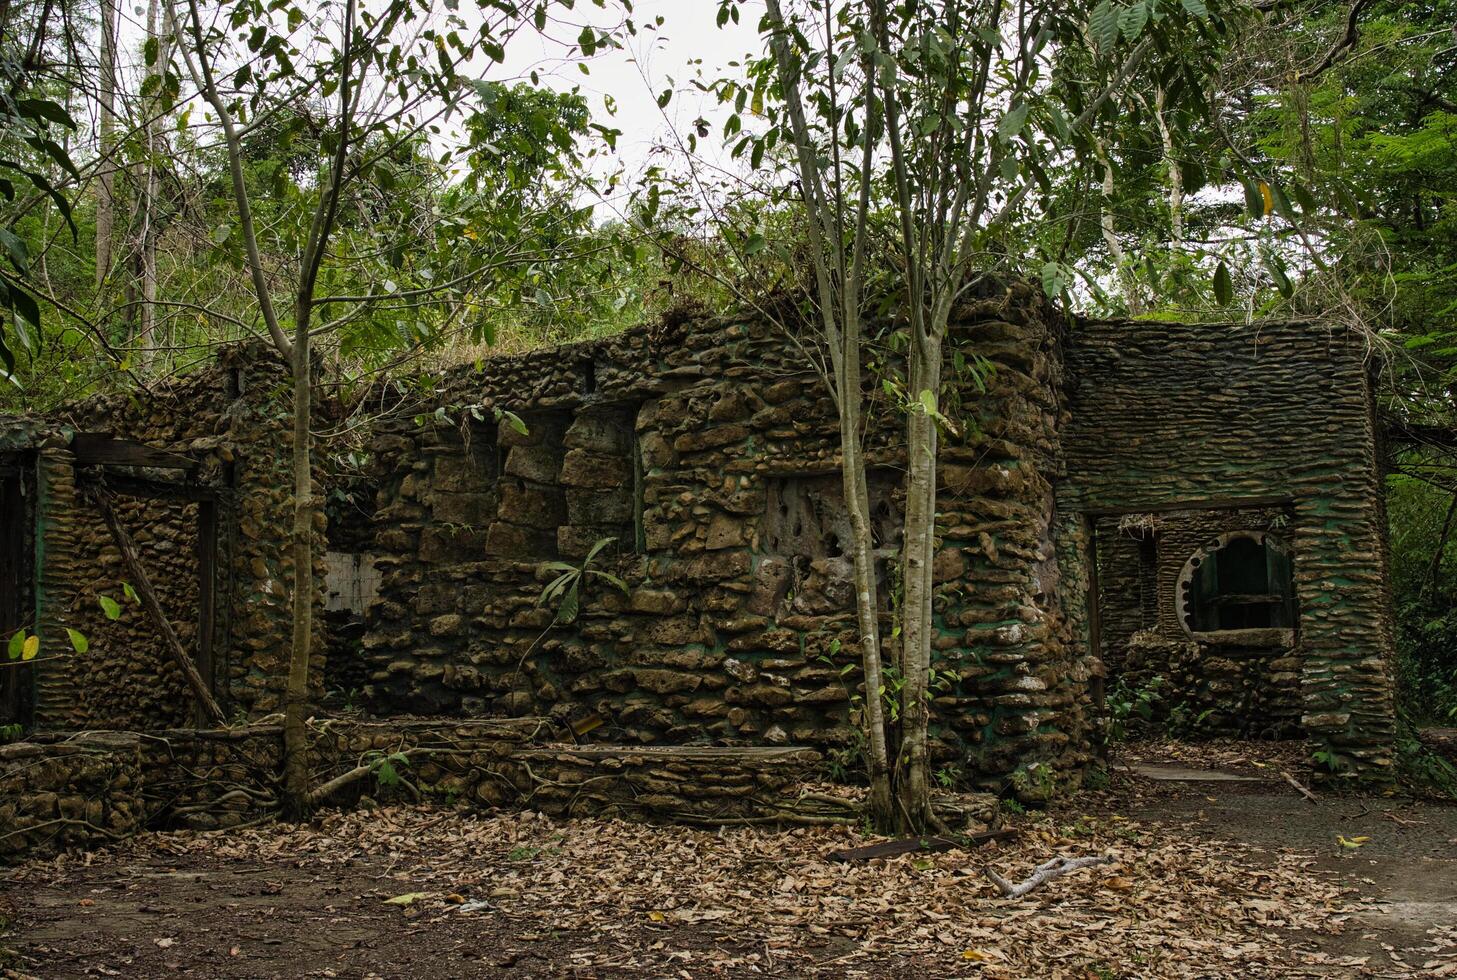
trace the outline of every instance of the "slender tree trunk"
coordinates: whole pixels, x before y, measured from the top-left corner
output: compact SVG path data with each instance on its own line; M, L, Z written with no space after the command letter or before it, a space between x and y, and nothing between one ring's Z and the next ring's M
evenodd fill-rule
M308 811L309 787L305 718L309 705L309 682L313 626L313 551L314 517L311 440L312 392L308 302L302 299L298 304L292 354L293 394L293 438L291 455L294 491L293 544L292 635L284 708L284 815L291 819L302 819Z
M1429 600L1435 591L1453 522L1454 514L1457 514L1457 493L1454 493L1448 507L1430 564L1420 594L1421 601L1425 602Z
M159 189L158 165L161 152L158 112L160 99L148 107L145 128L145 144L146 156L139 186L141 195L138 238L140 297L137 337L139 367L146 367L155 357L156 337L157 261L157 224L156 201ZM157 62L148 68L148 79L164 71L169 57L170 19L162 14L160 0L149 0L147 19L148 37L159 39Z
M901 759L903 768L899 796L902 818L909 833L925 831L931 812L931 785L928 754L929 686L934 631L932 565L934 560L938 439L936 418L914 405L907 417L907 476L902 565L904 595L902 607L902 718ZM934 328L912 341L907 372L912 398L917 399L924 390L940 395L941 340Z
M98 174L98 191L96 221L96 247L95 280L99 291L109 274L112 259L112 247L114 200L114 162L111 158L115 150L116 47L116 0L100 0L99 53L99 125L101 164Z
M851 542L862 665L865 686L864 725L866 736L866 765L870 791L869 806L872 825L888 830L895 822L883 694L884 678L880 641L879 604L868 483L861 447L862 403L860 333L857 319L846 333L838 383L840 387L840 435L842 450L842 487L851 522Z
M861 450L862 387L860 293L869 200L870 145L867 141L862 159L862 180L856 205L850 262L846 262L846 228L825 184L825 176L806 119L800 89L800 70L787 40L780 0L766 0L767 15L776 25L770 41L789 118L808 217L819 312L833 367L832 393L838 406L842 449L842 484L852 523L852 552L865 693L863 716L866 733L866 762L870 785L870 819L878 829L889 830L895 822L883 698L884 682L868 487Z
M1100 140L1095 144L1096 154L1102 170L1102 199L1100 226L1105 245L1114 264L1116 273L1128 312L1132 315L1141 313L1141 301L1133 273L1126 260L1126 254L1116 232L1113 202L1115 191L1115 175L1104 143Z
M1183 206L1184 190L1182 168L1177 156L1172 134L1165 115L1166 92L1160 85L1155 91L1155 117L1160 133L1169 184L1168 192L1171 226L1171 239L1176 246L1181 246L1184 240Z

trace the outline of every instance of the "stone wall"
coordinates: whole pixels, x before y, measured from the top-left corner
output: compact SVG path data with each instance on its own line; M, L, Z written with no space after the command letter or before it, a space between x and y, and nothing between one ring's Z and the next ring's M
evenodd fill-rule
M1256 507L1241 509L1168 512L1099 517L1095 521L1099 564L1101 647L1110 681L1121 682L1128 693L1157 684L1153 721L1171 724L1181 734L1224 734L1289 737L1301 734L1300 656L1294 631L1272 630L1212 642L1209 634L1194 635L1180 622L1177 589L1187 561L1227 531L1283 532L1292 517L1288 510L1277 507Z
M1070 421L1063 434L1068 476L1057 486L1058 509L1090 515L1154 514L1175 510L1278 506L1291 514L1283 533L1293 552L1299 640L1301 726L1342 770L1381 779L1390 771L1394 708L1387 662L1392 643L1376 422L1363 339L1311 322L1269 322L1246 326L1144 322L1087 321L1072 332L1066 352Z
M330 718L311 725L309 754L313 786L320 787L363 766L375 767L358 778L340 782L324 803L353 807L368 798L412 798L470 807L528 809L556 817L610 816L640 820L710 824L793 823L828 818L850 823L859 819L851 797L800 799L799 787L823 774L823 756L809 748L745 747L738 748L582 746L552 741L563 734L544 719L472 720L393 719L381 722ZM229 730L174 730L141 734L112 732L41 736L35 741L0 747L0 863L104 844L148 828L223 829L276 816L282 736L278 725L265 725ZM981 799L973 817L988 818L996 800ZM379 761L387 759L397 775L381 779Z
M834 406L805 354L814 344L749 318L686 316L603 340L500 358L445 373L431 391L386 383L371 403L385 411L368 432L367 474L349 477L350 503L320 515L317 580L336 592L314 675L380 715L429 714L461 719L545 717L594 741L649 745L808 745L855 765L859 676ZM1225 326L1086 321L1070 329L1038 293L1019 287L979 297L956 311L948 345L935 564L933 759L942 776L1037 796L1085 762L1102 661L1122 671L1137 636L1143 665L1177 678L1185 700L1221 707L1232 730L1305 729L1345 768L1379 774L1389 767L1393 709L1385 658L1392 647L1372 393L1361 341L1304 322ZM35 454L41 533L35 602L44 655L36 667L40 726L164 728L186 723L185 698L148 622L129 604L115 623L100 615L97 594L122 595L114 548L80 490L97 475L77 467L85 435L129 440L191 459L183 478L123 464L103 467L185 642L214 650L206 668L227 708L259 716L279 706L289 643L289 388L284 367L255 348L240 348L177 384L129 397L97 397L60 415L40 434L23 422L0 424L0 445ZM1174 630L1171 571L1210 532L1279 514L1293 553L1300 621L1286 648L1190 650ZM904 467L903 416L871 373L865 463L881 564L883 633L893 630ZM542 602L544 588L605 541L572 601ZM1152 544L1107 532L1133 514L1164 522L1165 536ZM211 616L200 612L202 555L213 556ZM70 652L67 626L89 637L89 653Z
M145 820L141 797L141 762L138 736L127 733L83 733L53 744L18 743L0 746L0 863L24 856L47 854L66 847L93 847L138 831Z
M92 398L55 414L40 431L24 419L0 419L0 430L26 432L38 479L36 517L40 531L33 630L41 637L41 654L36 663L34 724L43 729L174 727L192 722L190 699L158 632L140 604L126 597L127 575L113 540L86 490L100 480L113 494L119 519L133 539L169 620L227 710L265 712L279 706L288 650L292 561L287 544L291 521L287 381L281 365L257 347L228 349L214 366L148 392ZM183 469L94 461L95 446L110 438L176 454L189 464ZM122 606L116 621L102 611L101 595ZM85 637L86 652L75 651L68 629Z
M549 716L610 741L650 743L797 743L850 752L858 736L849 711L859 681L834 408L801 350L773 328L749 320L701 318L677 324L673 332L637 330L603 341L497 359L447 376L439 394L378 428L372 449L378 493L368 551L380 574L379 598L367 609L363 653L369 665L369 704L378 712ZM944 446L935 599L936 651L943 680L933 704L936 765L998 787L1020 766L1070 771L1087 755L1086 652L1068 646L1052 537L1052 482L1057 473L1060 377L1051 310L1026 291L991 298L960 311L950 346L995 365L984 394L949 362L954 391L945 408L961 421ZM880 548L894 555L901 507L902 417L886 407L877 380L869 392L873 409L867 457ZM588 577L578 616L564 625L538 598L558 570L541 559L579 562L596 540L615 539L592 563L625 583L626 594L603 578Z

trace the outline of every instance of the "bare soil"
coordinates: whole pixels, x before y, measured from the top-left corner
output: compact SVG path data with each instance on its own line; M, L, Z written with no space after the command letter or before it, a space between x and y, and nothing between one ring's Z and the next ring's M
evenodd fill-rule
M1342 796L1316 792L1314 802L1289 785L1284 774L1298 772L1302 750L1235 743L1222 746L1139 746L1115 763L1103 812L1119 810L1157 830L1221 840L1221 850L1258 863L1279 855L1299 856L1312 873L1342 883L1356 900L1339 933L1303 938L1303 947L1317 954L1307 966L1335 969L1313 975L1393 977L1457 977L1457 805L1406 798ZM1129 774L1119 763L1172 760L1182 765L1204 765L1220 771L1260 777L1260 783L1154 783Z
M322 815L313 825L212 833L148 834L105 852L35 862L0 873L0 976L13 977L649 977L826 976L907 977L1457 977L1457 808L1390 798L1305 798L1277 775L1286 762L1275 752L1251 748L1245 772L1272 778L1252 783L1154 783L1114 770L1112 787L1048 812L1010 818L1024 832L1015 843L846 866L825 861L829 850L870 840L854 828L695 830L414 808ZM1015 903L1000 897L983 874L989 866L1016 880L1052 855L1112 854L1114 866L1070 873ZM1239 760L1223 750L1208 758L1237 771ZM1179 749L1151 755L1191 766Z

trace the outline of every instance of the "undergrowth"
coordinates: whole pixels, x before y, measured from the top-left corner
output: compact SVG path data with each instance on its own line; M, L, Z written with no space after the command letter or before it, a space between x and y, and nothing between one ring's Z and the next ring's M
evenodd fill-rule
M1404 789L1416 796L1457 801L1457 766L1422 743L1417 736L1417 728L1405 713L1399 713L1396 744L1396 762L1398 781Z

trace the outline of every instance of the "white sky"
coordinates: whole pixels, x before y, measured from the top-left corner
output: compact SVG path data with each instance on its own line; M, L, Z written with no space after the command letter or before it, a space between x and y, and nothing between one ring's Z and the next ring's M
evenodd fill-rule
M717 27L718 0L634 0L632 18L640 28L634 38L621 33L625 48L600 50L587 62L590 74L582 74L577 64L583 59L575 48L576 35L584 22L608 30L620 26L624 14L619 0L607 0L602 8L590 0L577 0L573 11L556 4L550 8L553 21L546 38L529 28L520 32L507 47L505 64L496 66L480 58L482 77L504 81L524 77L537 68L544 84L560 90L578 88L588 99L594 122L622 130L617 152L630 175L641 170L653 146L668 139L670 124L685 133L700 115L713 119L716 100L691 88L687 83L700 71L709 79L730 71L729 63L763 47L756 29L764 8L760 0L749 0L742 9L740 22ZM146 4L124 0L118 6L120 51L117 58L128 88L134 91L142 76L141 49L145 36ZM656 98L672 79L676 94L665 111L658 108ZM458 13L469 22L478 20L472 0L460 0ZM314 0L316 11L338 6ZM204 0L204 17L217 8ZM606 104L615 102L616 114L609 115ZM436 11L443 14L444 3L437 0ZM664 22L661 27L651 27L659 16ZM184 92L192 88L184 77Z
M700 69L708 79L730 72L729 64L763 48L756 27L763 10L762 3L746 3L739 23L716 27L718 0L637 0L632 17L639 26L637 37L624 37L625 49L597 53L589 63L590 75L582 75L574 60L562 61L563 48L534 33L520 35L508 49L503 75L523 75L534 66L543 65L551 71L546 84L561 88L579 87L590 103L595 122L624 131L617 146L630 174L641 168L653 145L666 141L670 125L685 133L700 115L713 119L716 100L693 89L688 83ZM578 0L576 12L561 15L609 28L621 15L610 0L606 12L595 7L590 0ZM658 109L656 98L673 80L675 95L665 110ZM616 114L608 117L604 101L615 100ZM658 16L665 20L661 28L647 29Z

